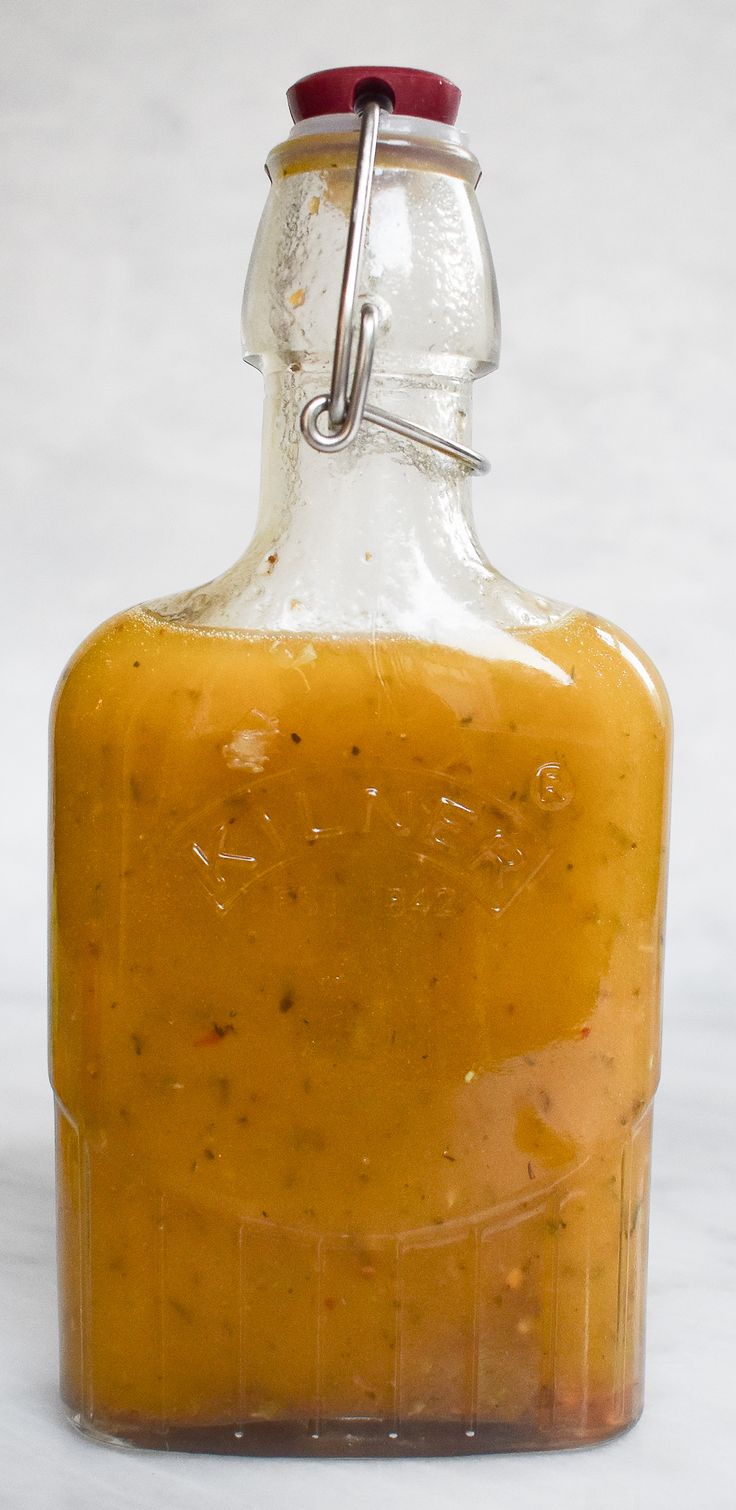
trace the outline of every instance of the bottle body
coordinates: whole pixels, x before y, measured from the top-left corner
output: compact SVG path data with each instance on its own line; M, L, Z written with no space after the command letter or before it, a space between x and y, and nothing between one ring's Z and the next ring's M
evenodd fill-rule
M201 631L140 612L113 622L73 667L58 704L56 1093L58 1097L65 1397L90 1429L131 1440L254 1451L483 1450L590 1442L628 1425L640 1411L651 1101L657 1076L661 868L667 756L666 711L628 645L584 614L513 638L539 659L490 661L406 639L324 640Z

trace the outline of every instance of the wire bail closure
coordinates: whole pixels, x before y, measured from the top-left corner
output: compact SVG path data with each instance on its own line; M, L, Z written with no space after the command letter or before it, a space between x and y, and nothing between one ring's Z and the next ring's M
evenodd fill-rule
M483 456L410 421L368 404L367 399L378 333L379 315L376 306L367 299L358 309L358 289L370 204L373 177L382 108L390 108L388 101L363 97L356 102L355 108L361 119L358 153L338 314L330 391L308 401L301 413L300 424L303 437L315 449L328 455L348 448L355 439L364 420L429 447L464 464L478 474L487 473L491 466ZM359 314L357 346L352 385L349 380L354 327ZM330 429L326 433L319 429L318 422L326 412Z

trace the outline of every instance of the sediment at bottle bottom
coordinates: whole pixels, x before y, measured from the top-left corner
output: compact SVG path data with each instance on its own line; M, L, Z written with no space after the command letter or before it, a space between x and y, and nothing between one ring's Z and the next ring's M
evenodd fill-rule
M623 1418L589 1417L585 1424L488 1421L479 1420L472 1429L457 1420L400 1422L346 1416L316 1423L275 1420L202 1426L180 1424L156 1428L150 1423L131 1420L89 1420L66 1401L67 1418L78 1431L104 1445L173 1452L266 1457L394 1457L461 1456L500 1453L580 1449L605 1443L629 1431L641 1417L641 1401Z

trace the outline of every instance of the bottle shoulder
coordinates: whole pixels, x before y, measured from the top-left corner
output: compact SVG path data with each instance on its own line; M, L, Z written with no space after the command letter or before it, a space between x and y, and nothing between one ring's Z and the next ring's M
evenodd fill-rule
M572 608L549 629L530 631L526 637L547 660L564 674L570 690L568 702L570 717L585 724L616 727L630 724L662 741L665 748L669 746L672 722L671 706L663 680L653 661L631 635L607 619L587 610Z
M373 550L353 549L340 559L331 553L328 542L321 554L295 549L291 540L274 543L270 537L256 537L241 558L213 580L146 603L143 607L171 623L206 630L228 630L252 633L361 637L399 635L492 658L495 632L546 630L575 611L570 606L524 588L504 576L487 561L474 539L461 540L462 549L450 550L444 538L435 543L435 559L399 539Z
M452 675L473 684L499 674L524 679L535 678L540 693L554 689L556 700L562 697L572 719L584 724L625 718L627 709L669 738L672 712L664 683L648 654L620 627L590 612L522 592L507 584L515 599L506 594L502 622L493 603L475 606L462 622L425 624L423 632L351 633L338 629L328 634L321 629L285 630L277 623L271 628L200 622L185 612L171 612L144 605L119 613L98 626L73 653L58 682L52 706L52 727L62 714L74 720L92 713L112 697L119 699L121 713L131 701L137 705L163 688L175 688L211 675L238 680L247 663L262 661L272 667L309 665L327 646L332 664L368 655L380 683L383 665L402 666L404 676L421 661L452 665ZM175 609L179 600L171 598L166 606Z
M145 616L137 606L117 613L104 621L89 633L70 655L58 679L51 703L50 718L52 733L64 717L74 721L101 708L106 692L112 692L122 679L139 670L142 664L140 652L152 632Z
M652 659L631 635L617 624L588 610L576 609L571 611L564 625L560 626L567 645L572 650L578 649L589 681L596 680L606 687L607 695L615 697L618 689L624 695L636 688L642 700L649 702L653 713L663 725L669 728L671 721L671 705L663 679Z
M662 680L649 656L628 633L602 616L526 589L497 572L475 549L454 558L447 552L435 571L402 573L403 562L393 582L383 563L379 592L371 587L372 560L361 562L364 584L341 597L339 588L321 593L305 591L304 576L266 539L255 539L243 557L210 583L143 605L149 616L187 634L224 634L259 639L281 637L292 641L409 642L447 648L483 665L500 662L535 668L560 684L575 683L577 704L590 697L595 702L625 700L638 687L638 696L650 702L654 717L667 728L670 722L669 700Z

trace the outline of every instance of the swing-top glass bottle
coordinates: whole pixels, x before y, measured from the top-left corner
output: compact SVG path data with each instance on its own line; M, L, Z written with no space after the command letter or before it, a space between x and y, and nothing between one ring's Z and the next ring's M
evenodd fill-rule
M596 617L515 588L485 559L472 525L470 436L471 382L498 364L499 324L492 264L475 194L479 165L452 122L457 93L443 80L406 70L339 70L295 86L293 133L269 157L270 188L242 307L244 351L266 379L261 506L255 535L243 558L211 584L118 615L91 636L65 671L55 702L52 1074L57 1103L62 1385L71 1418L94 1436L146 1445L243 1452L354 1453L464 1452L587 1444L626 1428L641 1410L651 1106L658 1075L660 970L669 737L667 700L654 668L626 635ZM357 272L341 308L364 325L358 377L334 403L335 326L354 199L359 132L368 99L383 104L369 179L370 219L355 226ZM430 432L429 443L363 413L344 449L322 450L366 406Z

